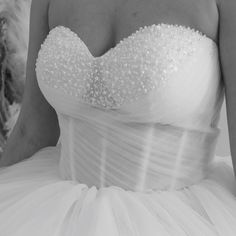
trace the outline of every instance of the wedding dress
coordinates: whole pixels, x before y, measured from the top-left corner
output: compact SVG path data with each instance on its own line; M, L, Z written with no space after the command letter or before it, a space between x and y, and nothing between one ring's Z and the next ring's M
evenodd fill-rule
M64 26L58 26L52 29L39 50L36 66L38 84L44 96L57 112L60 128L60 140L56 146L43 148L28 159L14 165L0 168L0 236L155 236L159 235L164 236L236 236L236 200L235 182L230 160L222 161L215 154L216 142L220 131L218 124L224 93L224 88L220 75L218 51L217 44L201 32L185 26L160 23L139 28L136 32L121 41L113 48L100 57L93 56L86 45L75 32Z

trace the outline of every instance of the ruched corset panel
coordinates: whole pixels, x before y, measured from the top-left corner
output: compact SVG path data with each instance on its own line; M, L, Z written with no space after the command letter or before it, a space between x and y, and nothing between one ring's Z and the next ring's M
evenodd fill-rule
M58 26L51 30L40 49L36 65L36 70L39 87L48 101L55 109L58 115L60 130L61 149L60 170L63 178L70 179L98 187L114 185L130 190L141 191L171 189L176 189L193 184L206 176L208 166L214 155L216 141L219 133L218 123L224 92L220 75L217 45L214 41L200 32L185 26L165 24L161 24L142 27L134 33L121 41L113 48L100 57L94 57L86 45L75 32L64 26Z

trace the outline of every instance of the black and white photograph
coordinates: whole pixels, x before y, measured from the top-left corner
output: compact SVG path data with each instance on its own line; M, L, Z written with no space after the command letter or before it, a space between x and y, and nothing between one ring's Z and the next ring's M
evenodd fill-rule
M0 0L0 236L236 236L236 4L236 0Z

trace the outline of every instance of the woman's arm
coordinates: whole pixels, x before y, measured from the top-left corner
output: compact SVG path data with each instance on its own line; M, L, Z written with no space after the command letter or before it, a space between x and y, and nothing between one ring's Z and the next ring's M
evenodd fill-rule
M231 153L233 164L235 176L236 176L236 13L236 0L217 0L218 2L219 16L220 14L219 23L219 45L221 62L221 66L225 88L226 101L227 115L228 126L230 146Z
M55 111L45 99L38 86L35 69L35 65L38 52L43 41L49 32L48 19L48 12L49 0L32 0L32 3L30 13L30 22L28 55L27 60L26 78L24 95L21 110L17 122L4 148L3 154L0 162L0 166L7 166L13 164L31 156L40 149L47 146L55 146L59 137L59 129L57 117Z

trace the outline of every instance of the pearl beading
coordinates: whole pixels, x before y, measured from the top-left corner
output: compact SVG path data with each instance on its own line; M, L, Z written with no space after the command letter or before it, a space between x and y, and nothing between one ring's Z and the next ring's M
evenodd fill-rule
M77 98L81 101L92 105L107 109L113 109L121 107L122 105L136 100L153 90L164 87L171 75L177 71L186 60L194 54L200 41L209 38L202 33L192 28L179 25L171 25L162 23L162 24L141 27L135 32L122 40L113 48L100 57L94 57L91 53L86 45L75 32L64 26L57 26L51 30L41 46L36 63L36 71L38 80L41 80L46 85L62 91Z

